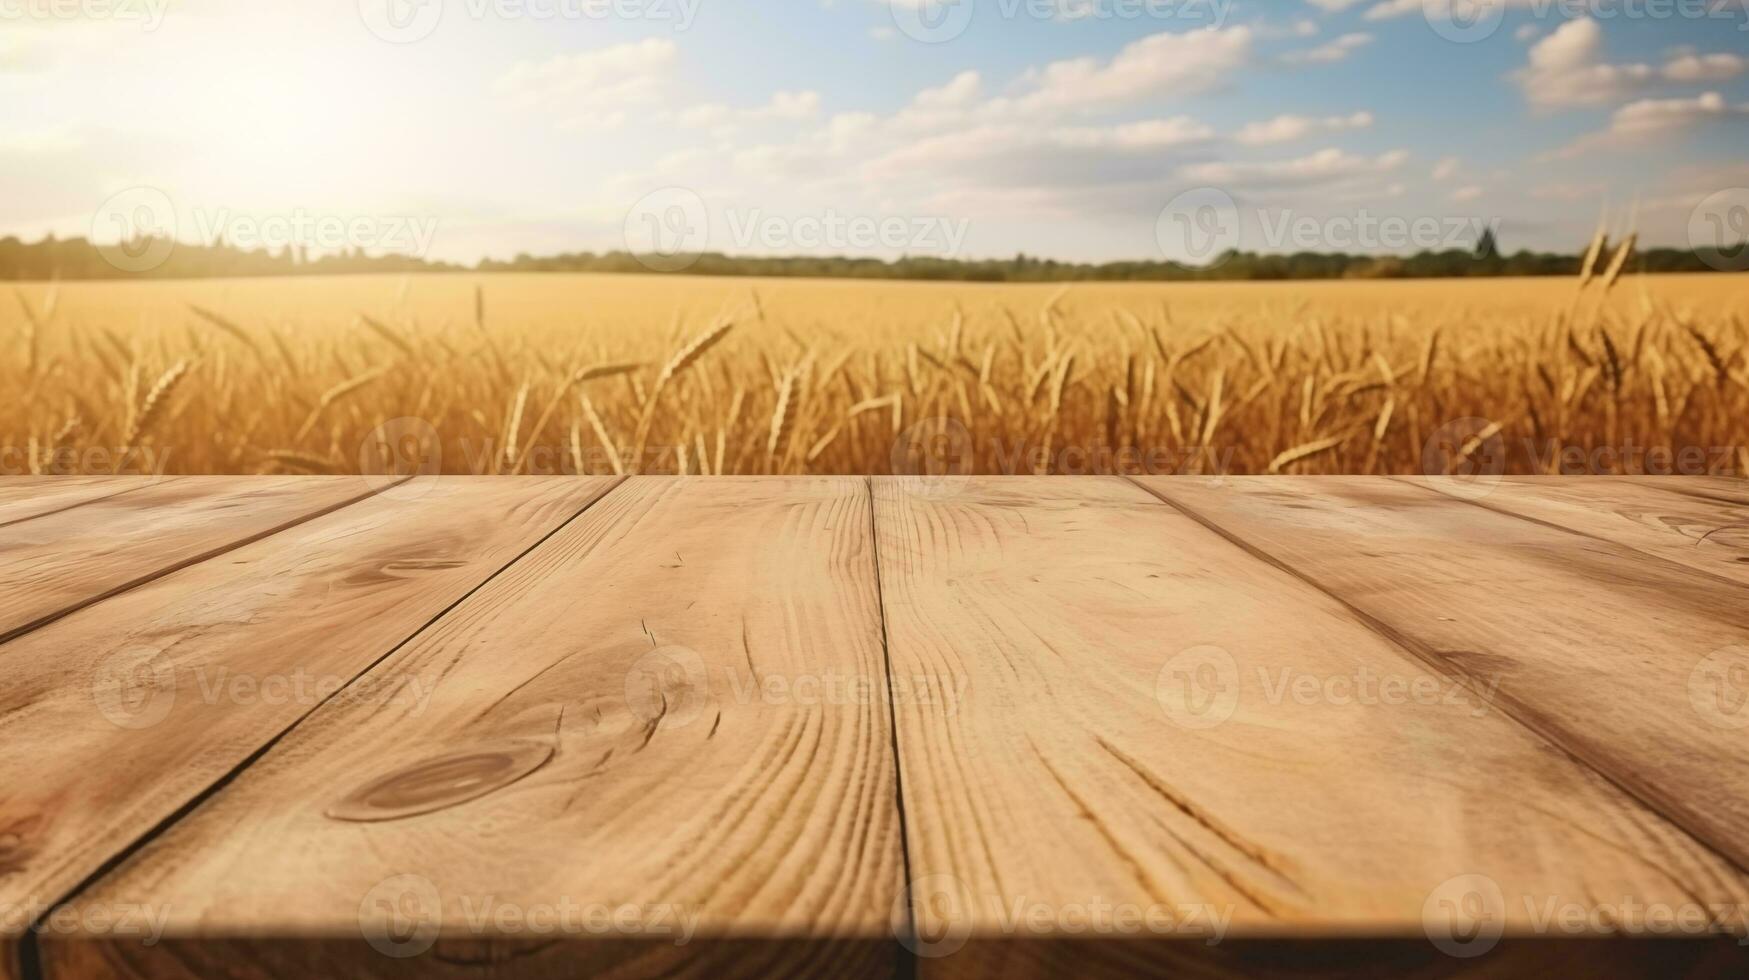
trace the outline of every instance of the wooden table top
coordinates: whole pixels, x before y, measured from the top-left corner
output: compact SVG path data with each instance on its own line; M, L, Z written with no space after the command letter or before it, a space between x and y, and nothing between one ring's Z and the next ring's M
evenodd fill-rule
M0 977L976 976L1542 973L1571 967L1653 975L1742 976L1749 962L1749 541L1749 487L1729 479L1041 478L278 478L0 479Z

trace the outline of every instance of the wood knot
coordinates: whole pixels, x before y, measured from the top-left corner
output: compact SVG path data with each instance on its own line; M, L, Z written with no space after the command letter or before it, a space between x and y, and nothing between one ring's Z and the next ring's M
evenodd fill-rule
M544 766L555 754L552 745L533 742L509 742L494 746L480 747L421 761L370 781L327 808L325 812L332 819L356 822L382 822L417 816L469 802L510 785Z

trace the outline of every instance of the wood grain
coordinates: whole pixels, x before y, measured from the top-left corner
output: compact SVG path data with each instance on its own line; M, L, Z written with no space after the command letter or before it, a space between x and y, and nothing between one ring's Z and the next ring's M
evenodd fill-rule
M1366 625L1339 602L1241 549L1124 480L974 479L961 484L876 481L879 554L894 691L965 688L957 701L897 698L898 743L921 976L1077 975L1315 973L1378 967L1372 946L1310 943L1288 960L1272 960L1271 944L1358 936L1418 938L1394 968L1441 976L1457 966L1422 938L1427 910L1467 897L1477 874L1497 884L1501 902L1485 906L1525 953L1517 963L1630 962L1621 947L1538 943L1533 907L1545 901L1593 906L1605 895L1631 895L1645 902L1743 901L1749 887L1739 870L1618 788L1492 707L1492 692L1462 687ZM1702 959L1733 953L1715 942Z
M1749 768L1742 764L1748 692L1725 689L1749 667L1749 603L1741 586L1614 543L1463 503L1411 483L1350 478L1175 480L1149 478L1141 484L1247 547L1268 555L1365 617L1442 671L1499 687L1498 704L1522 722L1580 757L1738 864L1749 868Z
M1562 477L1509 477L1483 497L1464 501L1470 504L1623 545L1652 558L1685 566L1732 582L1749 585L1749 505L1733 505L1712 497L1677 492L1682 478L1653 478L1641 480L1602 478L1581 481ZM1405 478L1407 482L1441 491L1446 484L1437 479Z
M170 572L371 495L372 487L357 477L177 477L157 481L144 488L0 528L0 643L73 611ZM7 656L7 648L0 645L0 662Z
M865 480L721 480L633 478L372 670L367 680L416 679L430 694L423 706L338 699L322 708L237 779L79 898L81 908L149 902L169 911L168 944L43 938L46 974L274 976L293 969L334 976L808 975L891 976L896 950L888 925L901 885L901 847ZM367 943L364 937L417 956L393 959ZM610 909L623 916L615 927L584 920ZM834 679L853 693L827 694Z
M147 478L109 477L0 477L0 527L84 505L96 500L146 487L154 482Z
M7 669L0 677L0 753L0 907L50 907L227 775L449 607L611 488L613 478L498 480L446 478L400 488L161 578L16 639L0 650ZM386 685L361 694L416 704L423 691ZM0 940L18 939L15 926Z

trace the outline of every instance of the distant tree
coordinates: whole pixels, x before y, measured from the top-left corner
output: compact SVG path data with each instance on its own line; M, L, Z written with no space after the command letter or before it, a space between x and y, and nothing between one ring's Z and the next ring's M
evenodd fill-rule
M1482 233L1475 247L1474 254L1475 258L1485 261L1498 260L1501 254L1492 228L1485 228Z

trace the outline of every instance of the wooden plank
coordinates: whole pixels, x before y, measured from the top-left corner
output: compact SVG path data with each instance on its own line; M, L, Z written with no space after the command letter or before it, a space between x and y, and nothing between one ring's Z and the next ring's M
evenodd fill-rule
M1628 477L1632 482L1662 489L1672 492L1713 500L1719 503L1749 505L1749 481L1741 477L1709 477Z
M373 487L357 477L175 477L132 492L0 528L0 643L83 607L173 571L371 495ZM0 661L6 657L6 648L0 646Z
M1729 504L1713 497L1676 492L1684 478L1623 479L1619 478L1511 477L1479 496L1468 492L1459 498L1481 507L1620 544L1635 551L1749 586L1749 506ZM1450 484L1437 478L1411 477L1405 481L1442 492Z
M1230 543L1131 484L1118 479L973 479L958 485L876 481L879 554L894 690L965 686L963 698L945 703L898 702L898 744L922 976L1128 975L1171 968L1192 975L1269 972L1349 974L1359 966L1446 973L1446 955L1421 936L1453 925L1439 900L1463 901L1481 880L1499 888L1482 906L1522 964L1626 963L1637 956L1616 944L1549 943L1537 938L1535 910L1545 901L1593 907L1604 896L1632 895L1647 902L1743 901L1749 886L1736 868L1567 755L1491 708L1493 692L1459 686L1356 619L1343 605ZM1414 937L1418 942L1341 945L1341 938ZM1710 943L1700 959L1734 952Z
M111 496L143 488L157 481L151 478L127 477L0 477L0 527L77 507Z
M406 976L805 975L892 976L896 947L888 926L903 874L866 480L634 478L449 613L367 676L378 685L417 680L430 695L421 707L357 698L329 703L238 778L77 900L83 909L147 903L168 913L167 944L44 936L46 975Z
M478 480L447 478L402 487L162 578L13 640L0 653L6 664L0 691L0 832L0 908L45 909L58 902L389 652L612 487L613 478ZM418 688L383 689L376 695L419 701ZM22 926L15 916L0 940L18 940Z
M1741 764L1749 710L1740 678L1749 668L1749 605L1740 586L1618 545L1474 506L1405 482L1349 478L1173 480L1147 478L1142 485L1247 547L1266 554L1396 637L1430 664L1478 683L1498 684L1498 703L1520 721L1570 750L1743 867L1749 867L1749 768Z

